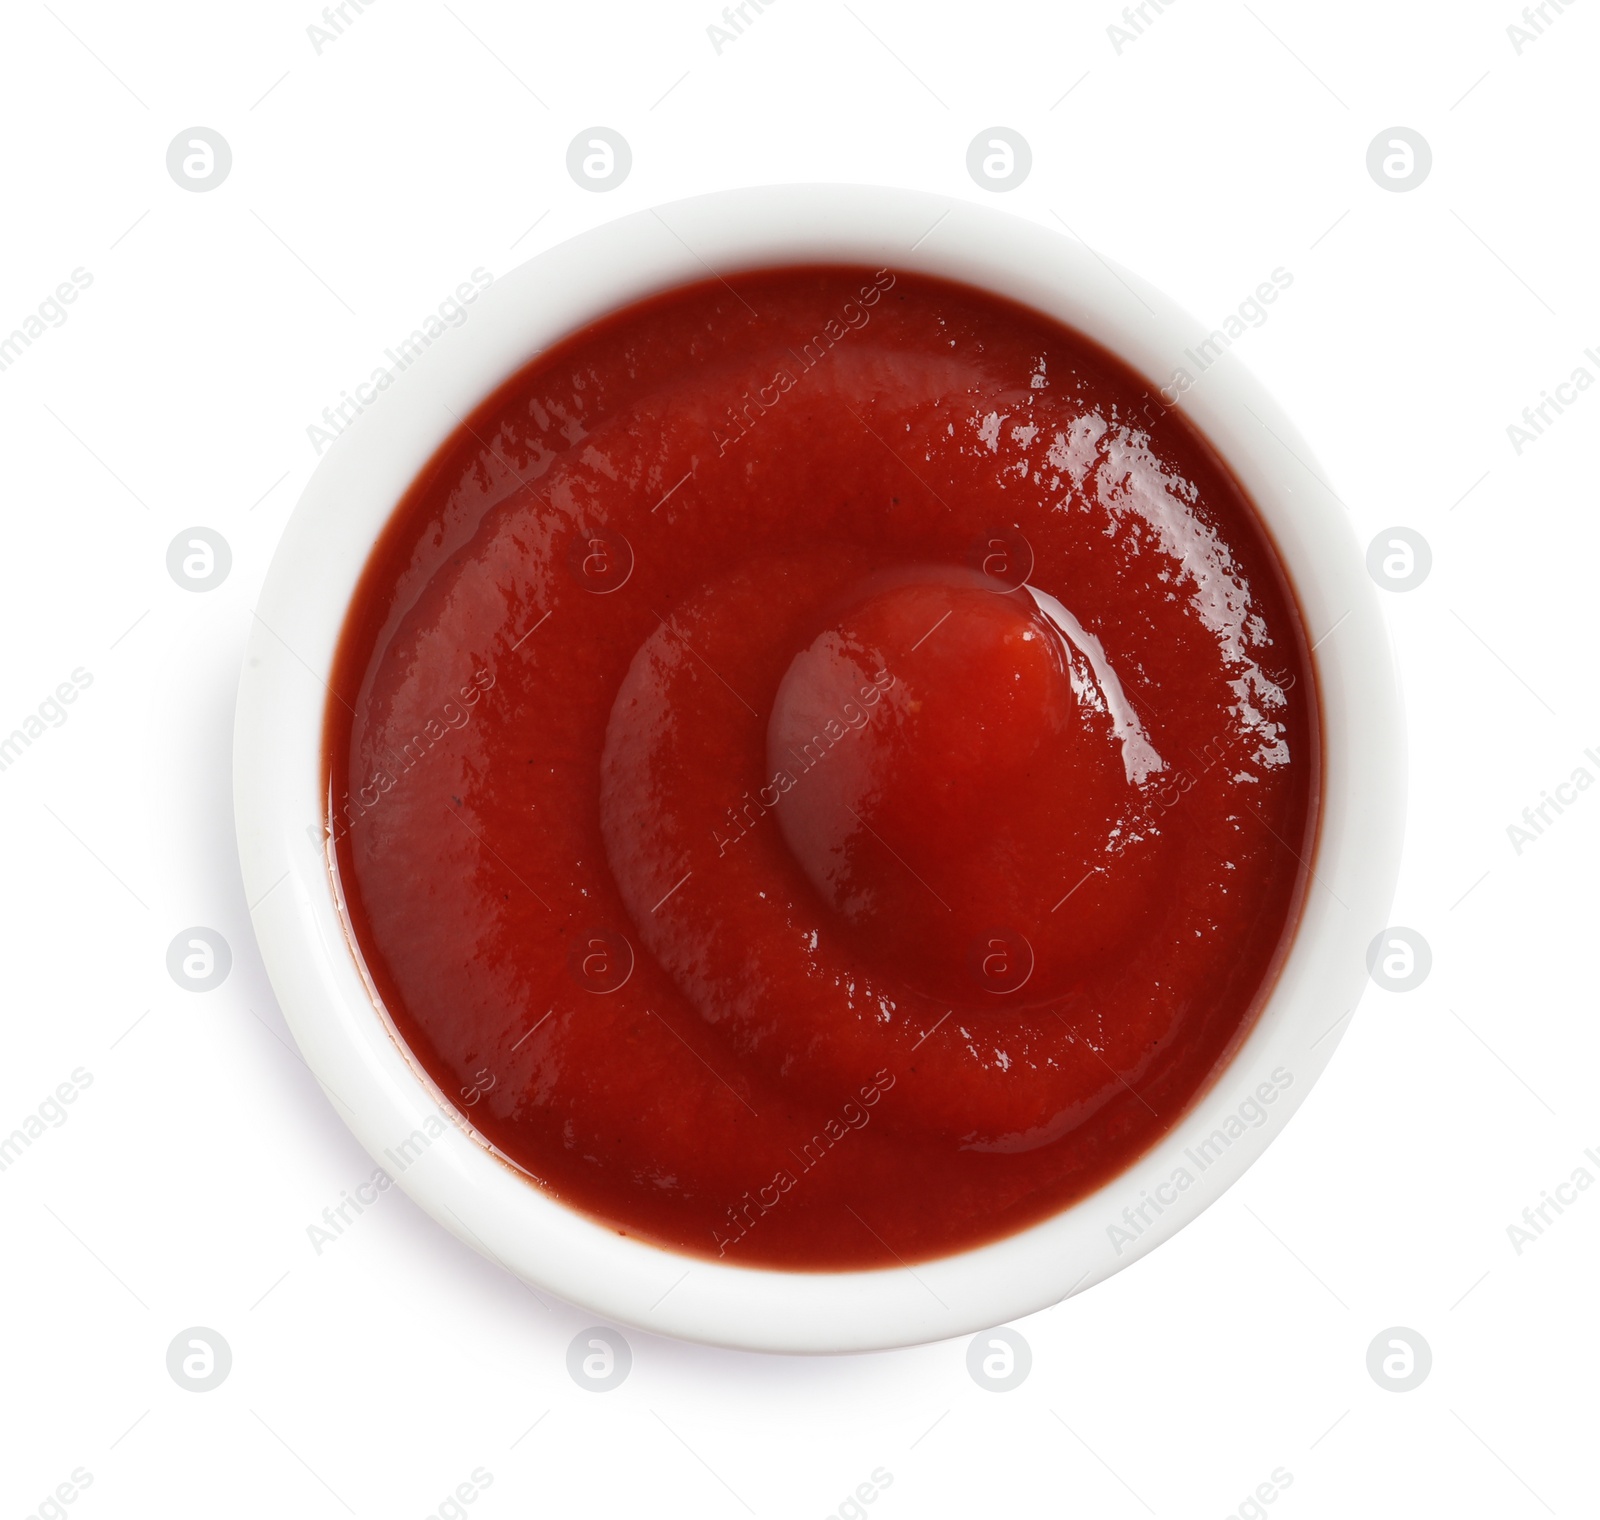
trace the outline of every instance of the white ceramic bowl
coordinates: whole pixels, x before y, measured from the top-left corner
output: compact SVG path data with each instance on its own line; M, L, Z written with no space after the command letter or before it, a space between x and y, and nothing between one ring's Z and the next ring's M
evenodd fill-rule
M235 738L235 806L244 880L266 968L304 1056L365 1148L444 1226L515 1273L611 1320L685 1338L752 1349L818 1352L883 1348L972 1332L1043 1308L1121 1269L1195 1217L1259 1155L1320 1074L1364 985L1366 947L1385 923L1397 867L1403 808L1402 726L1389 643L1351 526L1291 423L1230 353L1213 363L1180 403L1231 466L1264 517L1296 588L1314 649L1326 745L1320 835L1306 907L1269 1003L1232 1061L1171 1133L1127 1171L1076 1205L1010 1238L908 1269L815 1273L754 1270L681 1256L623 1237L541 1194L496 1157L410 1057L369 987L345 929L324 843L320 769L325 688L346 609L372 544L404 490L464 415L540 350L604 314L664 288L762 266L828 261L927 272L999 292L1089 334L1158 386L1168 383L1206 331L1157 291L1079 243L999 212L912 192L868 187L799 186L723 192L627 217L572 240L499 279L328 450L291 518L267 578L242 673ZM447 1120L427 1147L401 1146Z

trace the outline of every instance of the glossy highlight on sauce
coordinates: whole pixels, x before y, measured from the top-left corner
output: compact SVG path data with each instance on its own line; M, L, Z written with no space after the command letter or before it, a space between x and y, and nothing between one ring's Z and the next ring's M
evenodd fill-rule
M1124 1170L1169 1129L1228 1060L1259 1011L1295 925L1315 838L1320 742L1309 655L1291 590L1254 510L1207 443L1132 371L1082 336L995 295L905 271L799 266L678 288L616 313L534 359L458 427L397 507L364 572L338 649L327 712L328 833L352 942L400 1038L468 1125L547 1193L623 1234L731 1264L804 1270L891 1267L985 1244L1058 1212Z

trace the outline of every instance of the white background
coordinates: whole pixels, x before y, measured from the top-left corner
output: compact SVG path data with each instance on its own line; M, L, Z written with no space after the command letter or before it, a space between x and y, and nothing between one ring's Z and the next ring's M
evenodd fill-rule
M1547 35L1515 51L1512 0L1400 5L1181 0L1117 53L1112 3L936 9L901 0L778 0L718 54L710 0L544 7L475 0L379 0L317 54L312 4L17 4L2 23L0 336L81 266L94 283L0 378L5 550L0 555L0 736L81 666L94 682L0 777L5 943L0 1136L81 1066L93 1083L0 1177L0 1517L29 1515L77 1467L93 1476L63 1514L426 1517L477 1467L493 1475L465 1513L826 1517L878 1467L893 1475L866 1513L884 1520L1002 1513L1223 1518L1279 1467L1292 1473L1272 1516L1594 1514L1597 1188L1517 1254L1506 1229L1600 1148L1592 942L1598 788L1517 854L1506 827L1600 748L1594 665L1594 391L1518 456L1505 429L1600 346L1593 286L1596 9L1549 10ZM455 1241L394 1190L318 1256L306 1228L373 1170L295 1054L256 956L232 847L229 753L236 672L258 585L315 455L305 429L479 265L496 274L589 226L641 207L724 186L812 179L900 184L997 206L1075 234L1217 323L1280 265L1294 284L1236 349L1297 418L1365 542L1396 523L1421 532L1435 560L1423 586L1384 597L1403 665L1412 743L1410 827L1395 919L1428 938L1434 969L1414 992L1370 990L1324 1079L1262 1163L1183 1235L1102 1287L1020 1324L1034 1361L1021 1388L997 1395L968 1376L964 1341L875 1356L805 1360L726 1353L632 1334L632 1376L605 1395L575 1384L566 1348L591 1317L533 1294ZM225 985L196 995L167 975L167 943L190 924L219 929L235 956ZM223 133L235 162L218 190L187 194L165 170L167 143L196 123ZM967 144L996 123L1021 131L1035 155L1026 183L995 196L968 177ZM567 143L595 123L621 131L635 155L625 184L595 195L567 175ZM1367 174L1368 142L1396 123L1424 134L1435 161L1420 189L1391 194ZM167 574L167 544L194 524L223 534L234 562L221 588L194 594ZM232 1345L232 1373L213 1393L181 1389L165 1370L168 1342L199 1325ZM1387 1326L1410 1327L1433 1348L1429 1379L1402 1395L1368 1375L1367 1345Z

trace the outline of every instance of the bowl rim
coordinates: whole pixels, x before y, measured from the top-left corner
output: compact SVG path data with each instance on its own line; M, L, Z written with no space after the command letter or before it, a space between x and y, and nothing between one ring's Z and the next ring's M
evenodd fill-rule
M848 1352L915 1344L984 1329L1053 1305L1129 1265L1209 1207L1267 1147L1329 1060L1367 981L1366 947L1385 924L1398 868L1404 812L1404 727L1390 640L1352 523L1297 430L1229 347L1189 375L1208 330L1144 280L1060 233L986 206L898 188L809 184L727 190L624 215L540 254L484 288L465 318L378 392L325 452L296 505L268 570L247 642L235 716L234 811L246 897L267 973L308 1066L372 1158L444 1228L517 1275L611 1321L690 1340L760 1351ZM540 351L603 315L663 289L762 267L827 262L928 273L990 290L1084 332L1171 396L1231 468L1263 517L1301 605L1321 704L1323 759L1318 844L1299 921L1273 988L1253 1028L1177 1124L1130 1167L1069 1208L1000 1241L912 1266L845 1272L794 1272L719 1264L632 1239L547 1196L496 1157L400 1044L347 936L323 826L323 707L337 639L361 568L402 494L465 415Z

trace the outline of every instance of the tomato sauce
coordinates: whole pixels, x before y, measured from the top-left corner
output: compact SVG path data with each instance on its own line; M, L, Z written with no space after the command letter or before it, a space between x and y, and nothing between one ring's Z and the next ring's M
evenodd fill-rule
M1309 655L1292 591L1250 501L1203 438L1119 360L1053 320L984 292L904 271L803 267L763 271L667 292L614 314L535 358L459 426L400 503L365 568L338 650L327 714L328 831L352 941L404 1045L481 1137L546 1192L620 1232L700 1257L797 1270L889 1267L979 1246L1056 1213L1125 1169L1170 1128L1228 1060L1259 1010L1294 928L1314 846L1321 743Z

